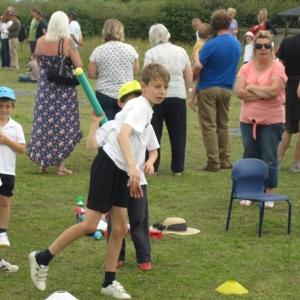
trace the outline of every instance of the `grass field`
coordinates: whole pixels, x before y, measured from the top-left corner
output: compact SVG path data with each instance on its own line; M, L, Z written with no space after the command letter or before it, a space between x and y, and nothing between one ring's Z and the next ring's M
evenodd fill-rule
M231 170L222 170L217 173L197 172L194 167L206 164L206 158L196 114L188 108L188 132L185 171L181 177L172 176L170 168L170 149L168 136L165 131L162 142L162 158L158 175L148 179L149 185L148 189L150 216L150 223L162 222L169 217L181 217L187 221L188 226L200 229L202 233L191 236L166 235L160 240L152 240L153 271L141 272L136 265L134 246L127 235L127 254L125 263L117 273L117 278L131 295L133 299L145 300L226 299L251 299L268 300L299 299L300 290L299 281L300 262L299 213L299 175L288 172L293 157L295 138L287 152L280 175L279 186L274 192L288 194L293 204L292 233L287 235L287 203L279 203L272 209L266 211L262 237L258 238L258 208L255 204L248 208L241 208L236 200L233 209L230 230L225 232L225 226L231 189ZM28 255L31 251L45 248L64 230L75 223L75 210L77 196L82 195L86 200L89 182L89 170L96 151L88 151L85 146L90 124L90 114L91 108L81 88L78 86L80 111L80 119L84 137L68 159L67 167L74 171L73 175L61 177L56 175L56 168L50 166L48 174L38 174L38 167L25 154L17 156L17 170L15 194L11 201L11 219L8 233L11 243L10 249L0 249L0 257L21 267L17 273L0 273L0 300L42 300L58 290L66 290L80 300L104 299L99 293L104 274L106 241L95 242L91 237L85 237L75 242L55 257L50 266L46 292L40 292L33 285L30 278ZM0 70L1 84L14 89L17 97L17 104L12 116L17 122L21 123L28 141L31 128L36 85L17 82L17 72ZM238 121L241 102L233 95L231 103L230 118L232 163L242 157L243 152ZM243 296L218 294L215 289L229 279L236 280L250 291ZM88 57L99 41L89 40L80 51L86 67ZM127 41L135 46L140 55L141 66L145 50L150 46L144 41ZM29 51L27 45L23 45L21 68L20 72L25 72ZM96 82L90 80L92 88ZM191 54L191 47L185 47Z

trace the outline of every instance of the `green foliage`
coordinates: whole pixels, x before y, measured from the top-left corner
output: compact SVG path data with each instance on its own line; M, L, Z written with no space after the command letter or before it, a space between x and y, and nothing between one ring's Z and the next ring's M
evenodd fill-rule
M30 24L31 17L29 13L31 7L38 7L44 14L44 18L48 21L52 13L58 9L66 12L70 10L75 11L78 15L77 19L81 26L84 37L93 36L100 36L103 24L108 18L115 18L120 20L124 24L125 30L125 35L130 38L147 38L150 26L156 23L162 23L167 27L171 34L173 42L178 41L194 43L194 32L191 26L191 20L195 18L199 18L204 22L209 23L212 12L218 9L232 7L237 10L236 18L240 27L251 27L256 19L260 8L265 7L268 11L268 17L275 27L281 28L286 26L286 19L281 17L277 17L276 14L299 5L299 0L287 0L283 1L273 0L233 0L162 0L158 1L152 0L62 0L51 0L47 1L39 0L25 0L13 4L20 16L21 23ZM0 3L0 11L5 11L8 5L13 3L8 0L2 0ZM296 27L295 21L292 26Z

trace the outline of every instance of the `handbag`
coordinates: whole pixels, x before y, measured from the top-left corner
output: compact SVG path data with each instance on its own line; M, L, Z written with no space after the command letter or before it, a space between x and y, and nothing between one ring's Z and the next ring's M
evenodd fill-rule
M50 82L54 82L61 85L65 84L66 85L78 85L80 84L76 76L74 71L74 67L70 58L66 57L65 57L63 49L63 44L64 39L62 38L61 38L58 45L58 54L56 58L52 61L51 66L47 74L47 78Z

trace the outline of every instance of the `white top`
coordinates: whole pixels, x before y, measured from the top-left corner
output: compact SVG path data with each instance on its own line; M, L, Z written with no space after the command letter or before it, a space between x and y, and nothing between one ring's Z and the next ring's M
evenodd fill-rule
M6 145L0 144L0 173L3 174L11 175L15 175L16 156L16 152L14 152L11 148ZM2 128L2 133L13 141L19 144L26 144L23 130L21 125L13 120L14 119L9 118L9 120L7 124Z
M8 38L8 32L7 28L10 27L13 22L11 21L6 22L8 23L2 23L0 24L1 28L0 26L1 30L1 39L5 39Z
M116 114L115 118L114 123L110 131L107 142L103 147L104 150L108 155L115 163L117 167L127 172L128 172L128 167L124 157L118 144L117 137L123 124L127 124L131 126L133 130L129 137L133 157L136 165L141 161L145 159L145 155L146 147L148 143L150 131L150 124L153 112L152 108L149 102L142 95L137 98L133 99L128 102L120 112Z
M96 134L96 139L99 146L100 147L104 146L107 142L109 134L112 128L115 121L113 120L112 120L107 122L97 129ZM160 147L154 131L152 126L150 123L150 127L149 138L148 143L146 147L147 150L150 151L157 149ZM141 161L139 161L137 165L137 169L140 175L140 185L144 185L148 183L147 182L143 170L143 166L145 162L145 155L142 157L141 155Z
M198 30L196 30L196 41L200 40L198 33Z
M75 35L76 40L80 41L79 40L79 38L81 34L81 28L79 24L76 20L72 20L69 24L69 31L70 35ZM76 46L79 47L79 45L74 41Z
M96 48L92 53L89 60L97 65L98 78L97 79L95 89L98 92L102 93L115 99L118 99L118 92L121 86L125 83L134 80L133 71L135 60L137 60L139 56L135 49L130 45L122 42L116 41L111 41L104 44Z
M253 57L253 44L247 44L246 46L245 44L244 53L244 63L247 62L252 61Z
M181 47L174 45L170 43L164 43L158 45L147 51L145 55L144 66L150 63L158 63L163 65L169 71L170 75L170 80L169 85L168 92L166 97L175 97L183 99L186 99L187 95L186 94L185 82L183 73L187 65L190 65L190 61L187 52Z

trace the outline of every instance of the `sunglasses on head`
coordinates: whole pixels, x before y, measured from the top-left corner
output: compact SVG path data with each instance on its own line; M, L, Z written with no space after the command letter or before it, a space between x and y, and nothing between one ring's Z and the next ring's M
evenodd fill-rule
M271 43L267 43L263 44L259 43L255 45L255 49L260 50L264 47L266 49L271 49L272 48L272 44Z

